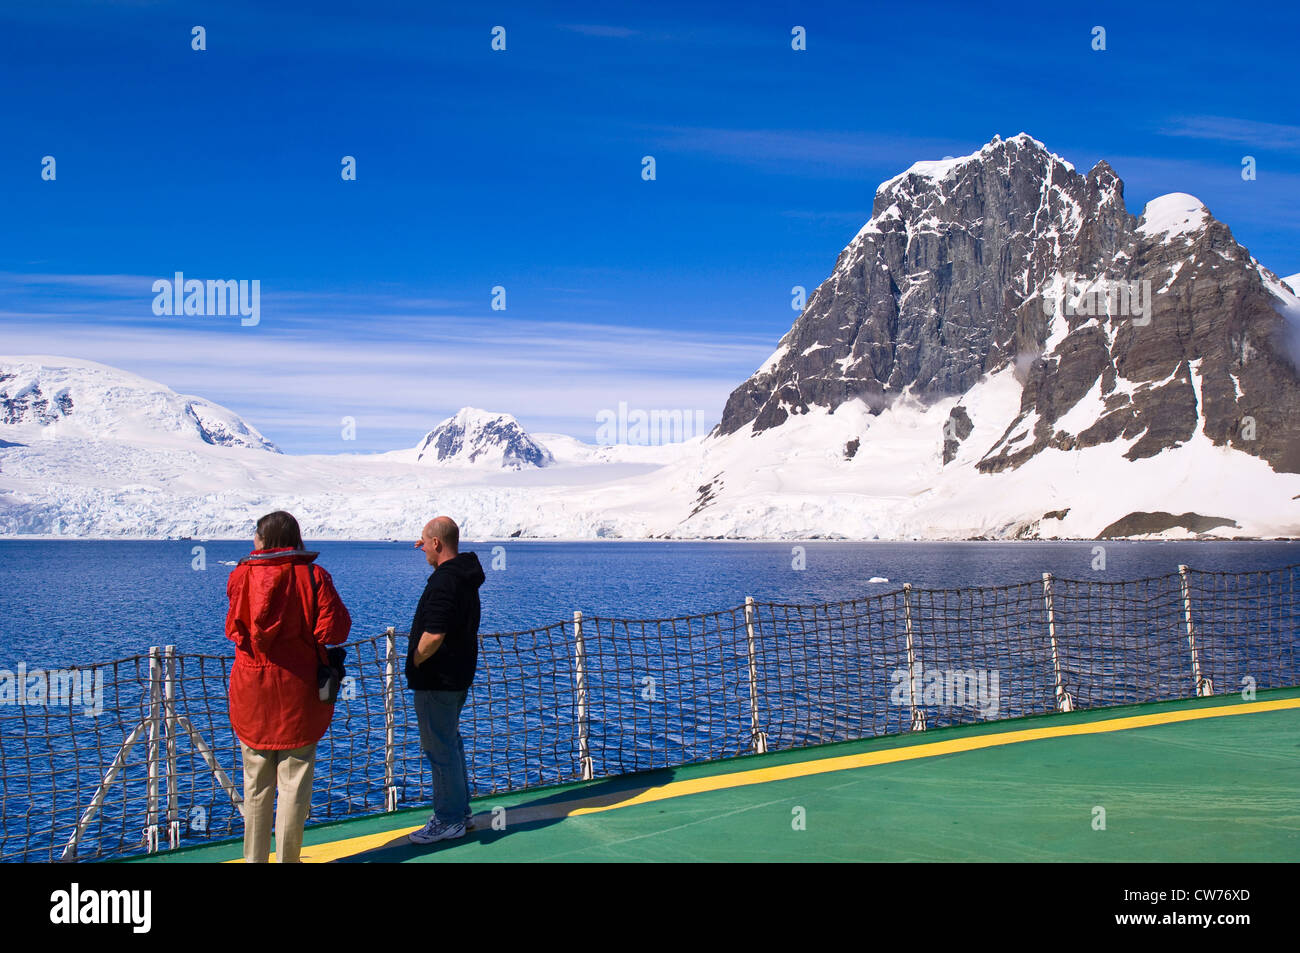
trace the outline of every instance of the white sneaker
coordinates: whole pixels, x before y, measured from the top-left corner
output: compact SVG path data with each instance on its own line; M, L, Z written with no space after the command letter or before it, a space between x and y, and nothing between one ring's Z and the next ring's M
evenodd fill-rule
M422 845L431 844L442 840L459 838L465 836L465 826L463 822L447 825L440 824L435 816L431 817L424 827L420 830L409 834L408 838L411 842Z

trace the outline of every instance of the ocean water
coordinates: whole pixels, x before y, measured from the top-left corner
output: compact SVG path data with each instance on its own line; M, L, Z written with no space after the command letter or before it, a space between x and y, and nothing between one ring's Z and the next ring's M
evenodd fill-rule
M918 587L953 588L1032 581L1046 572L1068 579L1111 581L1166 574L1184 563L1198 570L1251 571L1300 563L1300 542L1012 542L902 543L560 542L511 540L464 544L461 548L477 552L488 577L482 589L482 632L516 631L572 620L573 612L629 619L679 616L737 606L749 595L763 602L824 603L883 593L908 582ZM145 653L150 646L175 645L180 653L234 654L224 635L225 584L233 564L252 549L245 541L138 541L0 540L0 668L84 665ZM406 631L429 571L422 553L405 542L311 542L353 617L352 639L379 634L389 626ZM1098 569L1098 547L1104 548L1105 569Z

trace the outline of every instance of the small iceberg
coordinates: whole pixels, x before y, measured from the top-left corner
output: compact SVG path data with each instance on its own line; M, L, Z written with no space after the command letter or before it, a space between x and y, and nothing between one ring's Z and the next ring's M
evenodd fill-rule
M868 581L869 584L888 583L889 579L885 577L877 576L872 576Z

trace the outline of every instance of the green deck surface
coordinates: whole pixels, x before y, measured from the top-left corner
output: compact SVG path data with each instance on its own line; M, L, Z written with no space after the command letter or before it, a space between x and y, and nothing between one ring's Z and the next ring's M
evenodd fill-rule
M566 803L600 796L612 804L648 789L679 781L967 737L1187 709L1241 705L1238 695L1018 719L809 748L476 799L477 829L461 840L420 848L398 834L339 862L565 861L1300 861L1300 709L1249 713L1085 735L1056 737L697 793L578 816L566 816ZM305 838L307 848L365 835L401 831L425 822L427 808L311 826ZM138 862L214 862L240 858L243 844L238 839L131 860ZM1259 693L1258 701L1300 698L1300 688ZM519 809L554 815L511 824L510 812ZM493 807L505 807L506 830L490 830ZM1094 830L1094 808L1105 808L1105 830ZM796 807L803 810L805 829L795 829Z

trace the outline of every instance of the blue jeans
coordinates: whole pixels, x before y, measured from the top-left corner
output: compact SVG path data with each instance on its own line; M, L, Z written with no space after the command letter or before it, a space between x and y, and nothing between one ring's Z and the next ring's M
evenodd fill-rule
M458 729L459 716L467 698L468 691L415 690L414 700L422 747L432 767L435 816L440 823L448 825L461 823L468 810L469 801L467 772L463 742Z

